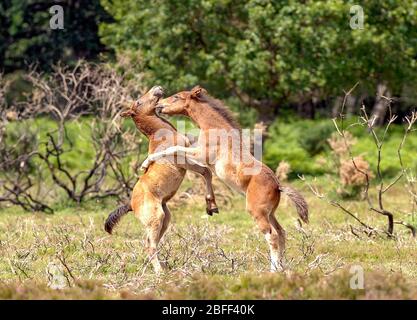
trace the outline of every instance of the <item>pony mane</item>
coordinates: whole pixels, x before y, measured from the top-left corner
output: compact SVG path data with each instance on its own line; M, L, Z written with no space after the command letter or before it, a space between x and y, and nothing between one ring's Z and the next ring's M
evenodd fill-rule
M240 125L236 119L234 117L232 113L228 108L228 107L224 105L222 101L219 100L212 97L206 93L203 93L199 98L200 101L205 102L217 113L225 119L227 123L231 125L232 127L237 129L241 129Z

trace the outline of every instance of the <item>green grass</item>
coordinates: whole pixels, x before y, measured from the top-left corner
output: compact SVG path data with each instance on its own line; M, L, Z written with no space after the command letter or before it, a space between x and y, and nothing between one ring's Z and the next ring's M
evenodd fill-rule
M284 197L277 211L278 219L287 231L287 251L288 269L286 273L272 274L268 272L269 265L265 240L244 208L244 198L230 191L217 181L215 187L221 213L212 217L205 216L202 181L194 179L185 181L180 191L170 204L173 214L172 224L161 246L160 257L168 264L168 272L159 276L154 274L144 252L144 231L138 220L132 215L125 216L111 237L103 231L103 223L108 214L116 205L116 201L88 202L80 206L63 206L53 215L26 213L15 207L0 209L0 298L25 299L122 299L148 298L189 299L329 299L417 298L417 259L416 242L405 228L396 225L396 240L368 236L358 231L359 238L351 233L350 225L359 228L353 220L340 211L313 196L301 182L294 183L306 196L310 206L311 223L300 228L293 208ZM387 197L387 208L395 211L399 219L412 221L410 216L400 211L409 209L406 194L399 189L394 189ZM364 221L379 228L385 228L385 218L367 211L364 203L351 200L343 204L357 212ZM350 267L359 264L364 270L365 290L354 290L349 288ZM329 189L324 178L318 182L321 189ZM54 284L65 288L57 290L51 288Z
M141 298L196 299L321 299L334 298L357 299L388 298L417 298L417 260L416 241L403 226L395 225L396 238L369 237L359 230L360 226L348 215L314 196L303 182L291 181L306 197L310 207L310 225L300 227L293 207L284 196L276 214L287 233L287 272L277 274L269 273L268 249L263 237L246 211L244 198L216 181L215 188L220 214L209 218L206 214L202 180L188 177L175 198L169 203L173 216L171 227L161 246L160 257L167 263L168 271L158 276L153 273L144 249L144 229L132 214L125 216L111 237L103 231L104 219L117 205L116 200L87 201L78 206L50 187L48 198L56 214L27 213L16 207L0 207L0 298L13 299L130 299ZM278 120L269 130L270 137L265 144L264 160L273 168L283 159L291 164L293 179L298 173L319 176L315 184L332 199L339 201L366 223L381 230L386 228L386 218L369 211L365 202L353 199L341 200L337 192L338 180L331 168L316 161L322 157L331 159L327 145L316 148L315 141L326 139L328 121L299 121L287 122ZM69 170L79 171L87 168L93 156L88 122L92 119L84 118L80 121L68 123L68 134L74 142L72 150L65 154L63 161ZM402 180L385 195L386 209L395 213L395 218L416 226L417 222ZM382 166L386 182L400 170L396 153L402 132L401 126L394 126L384 145ZM53 130L54 123L46 119L36 119L24 124L11 123L7 130L15 134L8 138L15 142L19 137L19 130L34 129L40 143L46 140L46 132ZM371 138L363 128L354 127L352 132L359 139L353 150L356 155L362 154L375 171L376 154ZM415 154L417 143L416 135L411 133L403 152L405 164L413 170L417 169ZM365 272L365 290L353 290L348 286L351 278L350 267L360 265ZM123 124L132 129L133 124L127 121ZM48 177L44 184L50 186Z

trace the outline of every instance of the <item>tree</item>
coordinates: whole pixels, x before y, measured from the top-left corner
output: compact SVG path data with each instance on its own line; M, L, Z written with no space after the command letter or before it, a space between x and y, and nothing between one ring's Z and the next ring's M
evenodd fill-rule
M363 8L365 13L364 28L353 30L349 24L351 17L349 13L354 1L330 0L321 1L227 0L218 1L202 0L188 0L184 1L162 0L149 2L142 0L102 0L103 7L114 17L114 22L100 25L100 33L103 42L120 54L131 54L138 69L147 71L149 84L160 83L172 90L178 90L200 83L216 96L226 96L233 92L242 102L257 109L262 119L268 121L274 116L280 106L294 102L305 105L314 98L321 99L334 95L360 81L363 88L375 91L377 85L383 82L394 94L400 92L406 83L416 79L417 69L417 4L411 0L389 1L382 2L374 0L364 1Z
M2 0L0 4L0 71L10 72L19 69L24 68L29 64L38 63L40 67L47 69L59 60L65 63L70 63L80 58L92 59L105 49L98 39L98 23L105 21L110 22L111 18L103 9L98 0L67 0L56 3L63 7L64 15L64 29L52 30L48 22L52 16L48 9L55 3L45 0Z

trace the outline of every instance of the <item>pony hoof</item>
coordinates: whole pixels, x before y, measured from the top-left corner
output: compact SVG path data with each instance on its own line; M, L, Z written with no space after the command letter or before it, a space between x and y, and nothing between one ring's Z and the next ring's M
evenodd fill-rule
M214 214L212 213L217 213L217 214L219 213L219 209L217 207L215 208L208 209L207 207L207 211L206 209L208 215L212 216Z

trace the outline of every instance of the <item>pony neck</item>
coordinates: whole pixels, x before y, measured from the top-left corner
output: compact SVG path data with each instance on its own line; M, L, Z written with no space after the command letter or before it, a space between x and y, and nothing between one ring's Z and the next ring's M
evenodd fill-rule
M139 113L139 114L132 116L136 126L143 134L149 138L158 132L158 130L163 130L161 129L168 130L174 132L177 130L167 121L155 115L144 115Z

